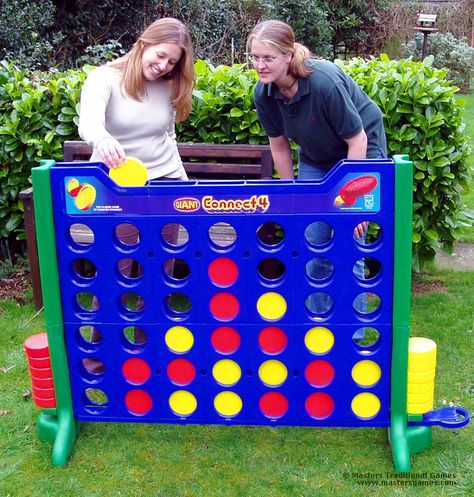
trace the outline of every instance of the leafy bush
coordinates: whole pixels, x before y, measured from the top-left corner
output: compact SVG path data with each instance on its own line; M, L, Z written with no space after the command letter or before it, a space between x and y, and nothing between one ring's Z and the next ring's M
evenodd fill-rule
M468 92L470 85L470 78L474 69L474 49L468 45L466 38L458 39L451 33L443 33L438 32L430 34L428 38L428 46L427 51L433 58L433 65L438 68L448 68L448 77L456 85ZM422 55L423 35L417 32L415 39L407 43L404 47L404 52L406 57L413 57L414 60L421 60Z
M454 96L459 89L446 80L447 69L440 70L432 67L433 57L426 58L423 63L406 60L392 61L383 54L379 60L374 58L368 60L356 59L346 62L338 61L339 65L359 83L373 100L379 105L383 113L390 157L396 154L408 154L414 163L414 191L413 250L415 270L422 268L424 262L433 258L439 241L450 252L462 222L466 219L460 194L468 189L468 184L472 173L468 161L470 150L465 136L461 111Z
M268 143L268 139L260 124L253 102L253 89L257 80L257 73L253 70L247 70L245 65L222 66L215 67L203 61L197 61L195 65L197 76L197 83L193 97L193 107L190 117L186 122L178 124L177 129L178 140L184 142L245 143L257 144L262 143Z
M23 208L18 196L19 192L29 184L30 169L38 164L41 159L60 159L62 155L62 144L64 140L77 137L77 104L81 87L86 75L83 70L75 71L71 70L63 73L29 73L25 70L17 69L13 64L2 61L0 67L0 161L2 167L0 173L0 237L9 238L11 234L21 228L23 220ZM21 230L19 236L24 236Z
M6 2L0 2L0 58L14 61L25 67L32 69L50 65L50 59L55 57L55 48L64 38L61 32L56 32L51 28L54 22L55 6L51 0L44 0L40 2L33 2L29 0L10 0Z
M407 153L414 162L414 197L413 240L415 269L421 268L424 262L433 257L439 241L450 251L464 218L460 194L467 189L472 174L467 159L470 151L466 139L460 110L454 96L458 89L446 80L447 69L440 70L432 67L432 57L421 63L408 60L392 61L385 55L379 59L338 61L342 68L353 77L378 104L383 112L390 156ZM18 192L27 186L31 168L44 158L61 159L63 140L77 138L76 126L80 89L90 68L60 73L29 73L17 69L11 64L2 61L0 68L0 162L3 166L0 175L0 237L7 238L15 232L22 237L22 206L18 199ZM258 144L267 143L268 139L260 124L253 103L253 88L257 80L256 72L243 65L215 66L203 61L196 61L198 79L190 118L177 126L178 140L184 142L246 143Z

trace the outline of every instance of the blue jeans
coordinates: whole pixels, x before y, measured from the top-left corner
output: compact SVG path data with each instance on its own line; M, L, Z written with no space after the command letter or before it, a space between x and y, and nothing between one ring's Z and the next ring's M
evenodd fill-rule
M315 245L321 245L326 243L332 238L332 228L328 223L322 222L314 222L309 225L305 231L305 237L310 244ZM328 312L332 306L332 299L328 294L319 292L315 295L314 293L309 296L306 304L309 311L315 315L320 315ZM311 259L306 266L308 275L315 280L320 280L326 278L332 270L332 267L327 259L321 258ZM299 167L298 179L320 179L324 177L329 170L308 163L300 162ZM355 309L360 312L365 313L367 309L367 300L365 294L361 294L356 297L353 304ZM354 275L360 279L364 279L364 264L360 259L355 263ZM358 336L353 336L354 340L363 338L363 332ZM358 238L358 243L363 244L365 240L365 235L362 239Z

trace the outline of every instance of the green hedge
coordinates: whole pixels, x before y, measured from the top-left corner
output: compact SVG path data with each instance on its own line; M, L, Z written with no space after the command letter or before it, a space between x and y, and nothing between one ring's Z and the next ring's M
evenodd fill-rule
M453 243L463 223L468 222L460 194L468 190L472 171L468 159L470 151L466 137L460 108L454 96L459 89L446 80L447 69L440 70L432 67L432 57L427 58L423 63L406 60L390 60L385 54L378 59L373 58L369 60L355 59L345 62L337 61L345 71L353 77L382 109L390 156L397 154L408 154L414 163L414 187L413 252L415 269L420 269L425 261L432 259L440 241L447 251L452 251Z
M380 106L384 115L390 155L408 154L415 163L414 186L414 229L413 240L415 269L419 269L426 260L432 259L439 242L450 250L461 223L465 220L460 193L467 189L471 173L468 161L469 151L460 110L454 97L457 89L445 80L446 71L433 68L428 58L423 64L406 60L392 61L382 55L380 59L337 61L365 90ZM90 68L60 73L29 73L16 70L13 65L2 62L0 66L0 162L2 166L0 177L0 234L2 238L23 237L22 206L18 198L19 191L29 185L30 169L44 158L61 159L63 141L77 138L76 126L80 88ZM202 61L196 61L198 80L194 95L193 109L189 119L177 127L178 141L229 143L268 143L268 139L261 128L253 104L252 93L257 77L256 72L241 65L215 67Z

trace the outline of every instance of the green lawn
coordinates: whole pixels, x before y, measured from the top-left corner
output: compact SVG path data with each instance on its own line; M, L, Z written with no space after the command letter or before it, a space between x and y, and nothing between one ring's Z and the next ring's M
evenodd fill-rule
M275 497L320 496L324 497L372 495L381 496L468 496L474 493L474 431L471 425L456 432L434 427L432 447L413 457L412 472L417 475L428 474L419 481L439 483L438 486L380 486L367 491L360 485L371 478L357 478L354 473L383 473L376 480L384 485L394 485L393 467L386 429L330 429L162 425L142 424L84 423L70 460L64 468L51 467L51 444L38 441L35 425L39 411L25 394L30 387L28 371L21 344L27 337L44 329L43 316L36 314L31 304L19 305L13 301L2 301L0 305L0 376L1 386L0 409L0 497L94 497L98 496L195 497ZM412 335L432 338L438 343L438 360L435 399L436 409L451 402L473 410L472 357L474 327L471 304L474 300L474 272L438 271L416 277L417 294L412 298ZM448 479L455 482L455 487L439 485L447 473L455 474ZM397 479L407 484L410 479Z
M471 163L474 169L474 92L471 92L471 94L458 96L458 100L463 100L466 104L463 108L463 116L466 126L465 132L469 139L470 145L472 149L471 158ZM474 177L470 187L470 191L463 196L464 202L467 207L474 210ZM474 243L474 227L465 227L461 233L460 240L465 242Z

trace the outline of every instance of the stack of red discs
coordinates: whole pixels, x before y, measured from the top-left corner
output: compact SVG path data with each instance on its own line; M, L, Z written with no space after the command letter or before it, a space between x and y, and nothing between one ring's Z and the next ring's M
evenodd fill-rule
M50 357L49 352L47 333L41 333L29 337L24 343L24 348L27 356L32 384L33 396L33 400L38 407L45 408L52 408L56 407L56 403Z

